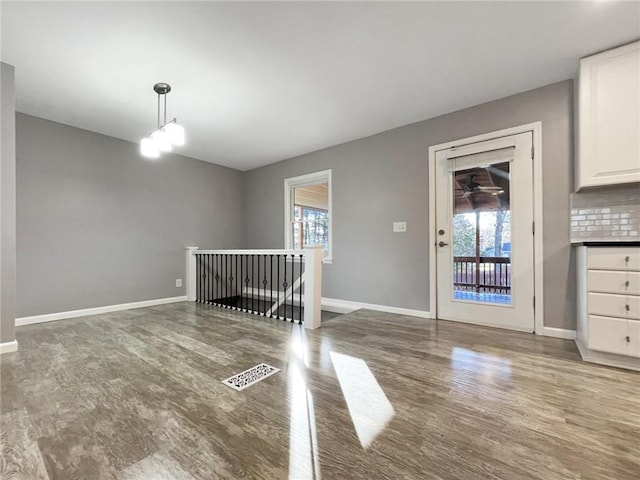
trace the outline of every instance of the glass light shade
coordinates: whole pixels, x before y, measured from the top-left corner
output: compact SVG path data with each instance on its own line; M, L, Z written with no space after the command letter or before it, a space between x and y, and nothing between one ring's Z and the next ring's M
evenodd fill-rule
M168 152L172 150L172 146L169 135L168 135L164 128L157 130L151 134L151 138L155 144L157 149L161 152Z
M141 140L140 145L140 152L144 157L151 158L159 158L160 153L154 141L150 137L146 137Z
M172 145L177 146L181 146L185 144L185 129L174 121L165 126L163 128L168 136Z

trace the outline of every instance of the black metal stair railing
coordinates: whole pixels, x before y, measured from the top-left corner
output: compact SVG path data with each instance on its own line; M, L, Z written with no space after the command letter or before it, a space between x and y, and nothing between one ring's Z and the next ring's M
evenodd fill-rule
M278 251L278 253L216 253L196 252L196 302L218 306L268 317L300 323L303 321L305 258L301 251Z

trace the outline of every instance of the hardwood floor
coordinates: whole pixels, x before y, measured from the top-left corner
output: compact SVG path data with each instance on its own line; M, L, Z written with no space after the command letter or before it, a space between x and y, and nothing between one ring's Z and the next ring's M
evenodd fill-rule
M620 480L640 478L640 374L581 362L573 342L505 331L361 310L323 322L322 329L310 333L297 326L192 303L180 303L17 328L20 351L1 356L0 477L4 479L310 479L567 479ZM222 380L263 361L282 370L239 393L222 384Z

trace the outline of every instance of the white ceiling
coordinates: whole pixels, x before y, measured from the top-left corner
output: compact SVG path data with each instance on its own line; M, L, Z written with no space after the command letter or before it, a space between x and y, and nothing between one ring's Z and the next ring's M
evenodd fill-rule
M203 160L245 170L569 78L573 78L579 57L640 38L640 2L629 2L273 2L2 2L2 61L15 65L18 111L135 142L155 127L156 97L151 85L162 80L174 87L168 98L168 113L185 126L189 143L178 152Z

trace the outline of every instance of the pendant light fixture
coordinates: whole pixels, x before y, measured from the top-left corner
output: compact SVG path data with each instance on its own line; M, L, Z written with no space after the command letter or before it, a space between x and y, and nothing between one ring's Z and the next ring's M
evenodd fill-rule
M158 111L157 122L158 128L140 141L140 151L142 155L148 158L158 158L161 152L168 152L172 150L173 146L180 146L185 144L185 137L184 128L178 124L175 117L167 123L166 100L166 96L171 90L171 86L166 83L156 83L153 88L158 96Z

